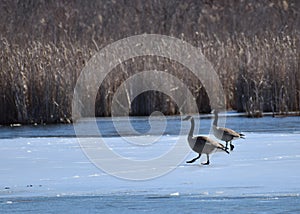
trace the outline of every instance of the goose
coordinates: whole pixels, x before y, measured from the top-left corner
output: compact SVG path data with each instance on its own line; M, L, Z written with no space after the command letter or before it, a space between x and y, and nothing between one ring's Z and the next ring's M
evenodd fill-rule
M194 162L201 157L201 154L206 154L207 156L207 162L205 163L201 163L204 165L208 165L210 164L209 155L210 154L217 149L223 150L224 151L229 154L229 153L225 147L221 144L214 140L205 136L193 136L194 128L195 125L193 116L190 116L190 115L183 119L185 121L190 120L191 122L191 127L188 136L188 141L189 145L193 151L199 154L197 157L191 160L186 162L187 163L192 163Z
M230 144L230 148L231 152L234 148L234 145L232 144L232 140L238 139L240 138L245 139L244 137L245 135L237 132L231 129L223 127L218 127L217 122L218 124L218 112L219 111L215 110L213 112L215 116L213 124L213 133L215 137L221 140L226 142L226 150L228 147L228 141Z

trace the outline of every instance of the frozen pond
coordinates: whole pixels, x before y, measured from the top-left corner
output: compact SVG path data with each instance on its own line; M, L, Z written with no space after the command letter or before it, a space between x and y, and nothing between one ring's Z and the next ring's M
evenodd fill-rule
M22 213L26 212L41 213L70 212L70 206L79 213L133 213L148 212L156 213L162 210L166 213L188 213L197 212L214 213L218 212L231 213L253 213L262 212L279 213L284 211L296 213L300 211L300 117L290 117L280 118L266 117L258 119L250 119L233 115L227 118L226 126L242 132L247 136L245 140L234 141L235 149L229 154L218 152L211 155L211 165L205 167L199 163L207 161L205 155L198 161L192 164L186 164L185 161L197 156L192 152L170 172L160 177L143 181L134 181L121 179L107 174L90 162L81 149L77 139L72 125L27 126L15 127L0 127L0 213L16 212ZM158 138L157 143L149 146L138 146L129 144L123 138L118 135L109 118L99 119L97 123L105 141L113 151L131 159L150 159L162 155L170 149L179 137L180 126L181 122L179 117L168 117L164 134ZM142 134L133 136L125 132L127 139L134 139L138 141L157 139L157 133L161 131L159 127L148 132L150 128L147 118L132 118L131 125ZM200 121L200 134L208 134L211 121L210 116L203 116ZM189 122L183 124L185 134L190 129ZM94 140L95 135L86 137ZM156 124L160 124L159 118Z

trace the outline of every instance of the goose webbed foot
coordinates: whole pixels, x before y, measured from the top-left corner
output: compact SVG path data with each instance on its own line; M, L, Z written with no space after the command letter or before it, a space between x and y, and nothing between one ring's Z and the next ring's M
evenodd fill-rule
M208 161L205 163L200 163L203 165L209 165L211 163Z
M193 159L189 161L186 161L186 163L191 163L195 162L196 159Z
M232 144L230 144L230 150L231 152L234 148L234 145Z
M200 153L197 157L189 161L186 161L186 163L193 163L194 162L201 157L201 155Z
M207 154L207 162L205 163L200 163L203 165L209 165L210 162L209 158L209 154Z

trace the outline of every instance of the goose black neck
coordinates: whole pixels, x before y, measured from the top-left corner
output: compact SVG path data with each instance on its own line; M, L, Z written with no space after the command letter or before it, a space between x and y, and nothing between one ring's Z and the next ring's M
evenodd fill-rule
M216 126L217 126L218 120L218 113L216 112L214 112L214 116L215 114L213 125Z
M195 123L194 122L194 118L191 118L191 127L189 132L189 136L191 136L192 138L193 135Z

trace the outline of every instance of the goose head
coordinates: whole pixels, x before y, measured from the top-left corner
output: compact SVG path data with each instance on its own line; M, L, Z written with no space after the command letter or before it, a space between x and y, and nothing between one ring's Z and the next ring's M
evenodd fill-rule
M189 115L182 120L185 121L192 119L191 118L193 117Z
M218 115L219 111L215 109L213 109L211 113L215 114L213 115Z

